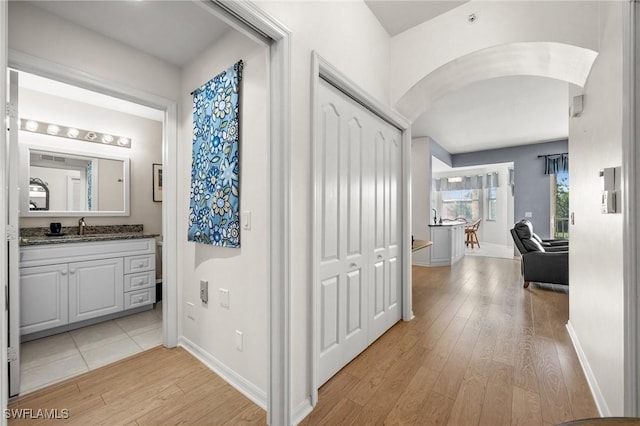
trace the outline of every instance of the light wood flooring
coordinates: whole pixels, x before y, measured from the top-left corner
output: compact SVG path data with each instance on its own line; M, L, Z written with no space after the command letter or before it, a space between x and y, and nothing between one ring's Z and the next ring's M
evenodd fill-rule
M450 425L454 426L551 425L573 419L599 416L565 326L568 319L568 296L566 287L541 287L533 283L529 289L522 288L519 261L513 260L467 256L454 267L413 267L413 303L415 320L397 324L321 388L317 408L300 424L305 425Z
M565 327L568 316L568 295L563 288L542 288L534 284L528 289L522 288L518 261L492 258L467 257L454 267L426 268L414 267L413 276L415 320L400 322L330 380L320 389L318 405L301 425L492 425L554 425L566 420L598 416L597 411ZM162 425L185 424L210 425L266 424L266 413L233 389L182 349L157 348L20 398L10 404L10 408L69 408L70 419L52 424L103 425ZM37 422L10 421L10 425L33 424Z

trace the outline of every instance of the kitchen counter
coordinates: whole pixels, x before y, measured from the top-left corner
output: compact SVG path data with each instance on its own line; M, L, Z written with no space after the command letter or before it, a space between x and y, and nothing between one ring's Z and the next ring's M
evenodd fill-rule
M86 226L84 235L78 235L77 227L66 227L62 229L61 235L51 236L45 235L49 232L49 228L22 228L20 234L20 246L46 245L59 244L88 242L154 238L160 235L156 234L144 233L142 225L109 225L107 226Z
M432 227L441 227L462 225L466 225L466 223L461 221L446 221L440 224L430 224L427 226Z

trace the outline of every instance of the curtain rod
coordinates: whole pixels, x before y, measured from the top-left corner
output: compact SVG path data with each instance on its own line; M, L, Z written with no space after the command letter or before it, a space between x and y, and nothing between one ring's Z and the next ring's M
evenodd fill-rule
M560 153L544 155L539 155L536 157L541 158L545 157L544 158L563 155L568 155L568 152L563 152L565 153Z

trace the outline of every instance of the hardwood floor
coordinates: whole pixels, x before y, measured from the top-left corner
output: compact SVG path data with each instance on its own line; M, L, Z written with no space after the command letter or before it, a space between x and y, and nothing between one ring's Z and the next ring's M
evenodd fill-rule
M413 267L413 295L415 319L410 322L400 322L330 380L320 389L318 407L300 424L305 425L491 425L553 425L567 420L599 416L565 326L569 316L567 287L533 285L523 290L519 261L467 256L453 268Z
M302 425L517 425L552 425L572 419L599 416L565 327L568 316L568 294L560 287L542 288L535 284L523 290L517 261L491 258L466 257L454 267L427 268L413 267L414 321L398 323L321 388L317 408L303 421ZM84 425L163 425L186 424L211 425L266 424L265 412L233 389L182 349L157 348L12 401L10 409L69 409L69 419L53 423ZM44 420L10 420L11 425L52 423Z
M61 383L18 398L10 403L9 410L32 409L22 414L28 417L38 417L38 409L57 410L58 417L65 417L64 409L68 410L68 419L50 420L42 418L36 419L9 420L9 425L59 424L82 425L126 425L130 426L191 424L196 425L266 425L266 413L212 372L182 348L169 349L158 347L113 364L89 372Z

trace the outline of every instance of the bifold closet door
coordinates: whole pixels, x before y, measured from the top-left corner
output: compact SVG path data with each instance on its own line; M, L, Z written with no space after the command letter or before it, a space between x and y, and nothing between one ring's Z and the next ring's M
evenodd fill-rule
M372 197L372 207L370 211L372 216L370 232L371 232L371 289L369 293L369 344L377 339L401 318L401 251L400 247L401 225L400 221L401 191L400 183L401 171L401 134L399 130L374 116L370 124L372 130L375 129L372 145L370 151L371 177L368 181L373 186L368 192Z
M318 176L320 182L316 203L316 218L321 229L319 233L320 242L317 263L317 312L319 317L317 334L319 338L318 381L322 384L368 346L367 322L368 297L367 292L367 260L364 255L365 236L364 231L366 224L364 219L366 198L363 192L364 166L364 143L363 112L348 103L343 94L322 80L319 96L319 134L317 139L321 145L321 164Z
M319 226L316 265L318 289L316 293L319 334L318 384L322 384L339 370L401 318L400 222L401 132L329 84L321 80L319 93L318 148L319 158L316 176L319 182L316 198L316 221Z

